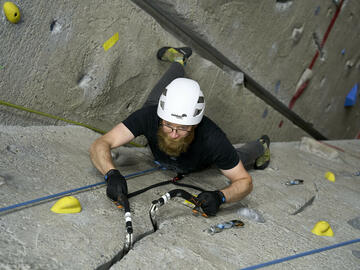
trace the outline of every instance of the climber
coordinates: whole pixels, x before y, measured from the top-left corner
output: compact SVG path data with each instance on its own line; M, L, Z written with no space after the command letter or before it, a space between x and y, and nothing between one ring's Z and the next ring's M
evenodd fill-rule
M221 190L201 192L197 197L203 211L208 215L216 215L221 204L240 200L249 194L252 190L252 179L247 170L252 168L259 169L265 169L270 161L269 137L265 135L255 141L246 144L236 150L224 133L214 122L204 115L205 105L205 98L197 82L184 77L184 67L192 52L191 48L187 47L180 48L164 47L157 52L157 59L172 63L169 69L151 91L143 107L135 112L93 143L90 148L90 156L94 165L105 177L107 184L107 196L115 202L120 194L128 194L127 184L125 178L115 166L111 156L111 149L124 145L136 137L141 135L145 136L155 159L164 167L182 174L187 174L191 172L201 170L214 164L219 168L223 175L227 177L231 182L229 186Z

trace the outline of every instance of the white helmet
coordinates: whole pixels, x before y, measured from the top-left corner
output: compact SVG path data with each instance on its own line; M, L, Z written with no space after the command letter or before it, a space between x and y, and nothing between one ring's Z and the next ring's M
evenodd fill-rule
M158 105L157 113L160 118L169 122L182 125L196 125L201 121L204 114L205 104L204 96L200 88L199 84L195 81L190 79L184 78L177 78L170 83L160 97Z

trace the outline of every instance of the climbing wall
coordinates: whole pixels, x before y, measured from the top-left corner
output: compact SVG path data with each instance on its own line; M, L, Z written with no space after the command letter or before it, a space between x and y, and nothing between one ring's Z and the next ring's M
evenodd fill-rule
M12 103L94 125L100 128L108 128L125 117L144 101L145 96L156 81L159 70L153 72L154 53L147 48L155 35L160 44L165 43L165 32L148 16L128 1L108 1L100 3L96 1L72 1L52 2L35 1L17 3L22 13L21 21L17 24L12 24L2 17L1 32L1 59L3 68L1 72L1 98ZM6 123L18 123L17 111L12 110L4 119ZM111 48L102 46L117 32L120 38ZM25 115L25 119L19 120L21 124L31 123L32 118L38 119L38 117ZM177 41L170 36L166 40L177 45Z
M200 37L203 43L198 42L199 47L212 51L216 50L223 55L216 59L222 64L232 64L254 79L278 100L278 107L284 104L326 137L333 138L355 138L360 130L360 107L358 102L350 106L344 106L347 94L359 83L360 73L360 39L359 35L360 21L358 16L360 9L360 2L343 0L299 1L263 1L259 3L255 1L171 1L163 0L151 5L166 14L188 29L188 35ZM281 130L286 126L280 121L278 125ZM210 54L206 56L213 59Z
M35 2L12 1L19 9L22 18L16 23L11 23L2 9L0 29L0 100L74 121L87 124L103 130L108 130L142 105L151 89L169 65L156 60L155 55L158 48L167 45L175 46L192 45L195 55L190 59L186 68L187 76L198 80L207 98L207 114L225 130L232 142L236 143L254 139L267 132L274 141L297 140L307 132L291 117L278 110L280 106L287 108L297 89L296 85L316 53L320 52L312 68L312 77L304 91L290 111L323 136L331 138L354 138L360 130L359 122L360 106L356 103L344 108L345 97L358 81L360 69L357 31L360 22L356 15L360 9L358 2L321 0L315 3L309 0L300 3L293 1L267 1L260 4L243 2L215 1L157 1L156 9L165 10L171 17L160 20L144 7L136 5L137 1L88 1ZM0 104L0 123L8 125L63 125L65 122L4 106ZM259 84L261 92L265 92L273 98L274 102L270 103L246 85L246 77L251 77ZM193 30L189 35L175 34L171 21L176 21ZM326 31L338 8L340 11L325 44L321 46ZM206 49L209 44L225 57L217 58ZM243 73L225 65L225 58L240 68ZM195 37L203 41L194 43ZM0 1L2 8L6 1Z
M217 216L209 218L193 215L191 210L182 198L175 198L159 208L156 216L159 228L154 234L149 212L152 202L171 190L180 188L197 195L199 191L189 188L171 185L158 186L130 199L130 203L134 232L134 248L110 269L238 269L295 255L300 257L269 268L274 269L358 269L360 258L360 200L360 169L359 164L360 140L330 141L325 145L305 137L301 142L272 143L272 161L267 169L251 171L254 188L251 194L239 202L222 205ZM94 269L109 262L122 250L126 236L124 211L116 207L106 196L106 187L102 184L90 190L91 185L104 183L101 175L91 164L87 150L89 146L100 135L81 127L0 127L0 269ZM143 172L154 167L151 153L145 149L121 147L113 151L115 164L125 176L136 175L128 178L128 192L133 192L173 178L175 173L165 170ZM228 185L228 180L215 167L186 176L181 182L210 190L220 189ZM59 214L50 210L62 196L67 196L74 189L83 191L70 194L79 200L82 208L81 212L73 214ZM216 225L239 219L245 224L241 227L218 230L214 235L209 229ZM356 239L357 243L315 254L314 250ZM320 220L328 223L320 232L314 233ZM286 185L296 178L304 182L298 185ZM257 213L262 219L247 215L249 211ZM307 256L300 256L307 251Z

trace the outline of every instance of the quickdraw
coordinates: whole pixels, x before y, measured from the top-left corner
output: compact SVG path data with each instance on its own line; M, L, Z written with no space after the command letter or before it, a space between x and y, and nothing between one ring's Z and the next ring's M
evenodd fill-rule
M204 191L202 188L192 185L182 183L178 183L178 181L184 178L184 174L178 174L170 180L169 180L154 184L142 189L128 194L127 196L123 195L119 196L118 201L114 202L117 207L121 209L124 208L125 212L124 214L126 226L126 231L125 242L123 250L123 255L127 254L127 253L132 247L134 243L133 236L133 232L131 216L130 208L129 199L145 192L153 188L169 184L173 184L179 186L190 188L200 191ZM167 202L174 197L181 197L195 205L193 209L193 213L197 215L201 212L204 217L208 216L200 211L200 205L195 196L192 195L184 190L180 189L175 189L170 191L160 198L152 202L152 205L149 211L149 215L153 226L153 233L158 229L156 218L156 214L158 211L159 207L163 205Z

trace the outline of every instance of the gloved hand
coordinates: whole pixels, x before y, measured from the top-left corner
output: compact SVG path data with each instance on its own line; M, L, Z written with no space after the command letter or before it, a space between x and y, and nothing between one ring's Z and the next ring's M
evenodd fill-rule
M126 195L128 194L128 190L126 181L123 175L117 170L113 169L114 170L110 170L105 176L105 179L107 183L107 189L106 191L107 195L110 199L114 201L118 201L118 197L122 194Z
M212 216L215 216L221 204L225 202L225 198L222 192L220 191L205 191L200 193L197 197L197 199L201 207L205 214Z

